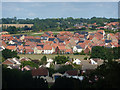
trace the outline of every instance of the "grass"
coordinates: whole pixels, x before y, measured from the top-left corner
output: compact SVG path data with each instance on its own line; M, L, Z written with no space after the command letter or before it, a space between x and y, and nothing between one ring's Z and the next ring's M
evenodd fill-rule
M13 36L14 35L27 34L29 36L41 36L42 34L43 33L48 31L44 31L40 32L39 33L37 32L27 32L23 33L11 34ZM91 32L98 31L96 30L81 30L79 31L84 31ZM58 33L62 31L60 31L52 31L54 35L60 34ZM74 33L76 31L71 31L69 32ZM34 34L34 33L38 33L39 34Z
M25 57L33 59L39 59L40 60L44 55L43 55L39 54L19 54L17 55L21 57L19 58L24 57ZM68 54L64 54L64 56L69 56L71 58L77 58L81 60L84 60L84 57L86 57L86 55L78 55ZM56 58L54 57L59 55L46 55L44 56L47 56L47 58ZM87 57L89 57L88 55Z

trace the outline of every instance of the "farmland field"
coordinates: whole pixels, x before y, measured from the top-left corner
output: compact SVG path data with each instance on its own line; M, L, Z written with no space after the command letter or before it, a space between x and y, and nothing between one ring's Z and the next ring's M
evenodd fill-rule
M17 55L21 57L19 58L24 57L25 57L33 59L41 59L44 55L43 55L39 54L19 54ZM71 54L65 55L64 53L64 56L69 56L71 58L77 58L81 60L85 59L83 58L87 56L85 55L75 55ZM57 55L46 55L44 56L47 56L47 58L54 58L55 56L59 56ZM88 57L89 57L89 56L88 55Z

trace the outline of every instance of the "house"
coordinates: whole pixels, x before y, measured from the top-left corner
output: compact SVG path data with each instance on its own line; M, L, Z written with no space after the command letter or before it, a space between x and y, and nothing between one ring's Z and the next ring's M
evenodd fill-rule
M2 64L9 65L14 65L15 63L16 62L9 60L11 59L9 59L5 60Z
M12 36L8 34L6 35L1 35L3 41L4 40L10 40L8 39Z
M60 45L56 47L55 52L57 54L64 54L66 49L65 46L62 46Z
M19 59L20 62L25 61L30 61L32 60L26 57L23 57Z
M52 74L52 76L54 79L55 80L58 78L64 76L60 73L56 73Z
M107 44L113 41L111 40L105 40L105 45L109 45Z
M10 39L9 44L15 44L15 43L12 39L11 41Z
M34 69L34 68L28 65L24 66L21 70L23 71L25 70L28 71Z
M73 76L78 76L78 70L70 70L66 71L63 75L64 76L68 76L66 77Z
M1 40L2 41L2 45L5 49L7 47L7 43L6 45L5 41Z
M38 46L34 47L34 54L41 54L43 50L41 46Z
M8 46L5 48L13 51L17 50L16 49L16 46Z
M34 50L29 46L25 46L24 48L24 52L27 54L33 54L34 52Z
M81 64L81 61L78 59L74 59L73 63L79 65Z
M20 38L21 42L22 41L25 39L25 35L22 35Z
M65 52L65 54L72 54L73 53L72 49L66 49Z
M43 42L48 41L48 35L42 35L40 38Z
M49 72L46 68L42 67L41 67L37 69L32 69L32 75L34 79L36 77L39 78L42 76L49 76Z
M24 53L24 49L23 45L17 45L17 52L21 54Z
M53 61L53 59L48 59L47 57L47 62L52 63Z
M1 64L11 65L15 66L16 65L20 65L21 63L20 64L19 59L15 58L9 58L6 60Z
M89 54L91 52L92 48L92 47L88 45L84 50L85 55L86 54Z
M97 30L97 33L99 33L103 35L104 36L105 35L105 31L103 30Z
M46 54L52 54L54 52L54 48L52 46L48 45L44 45L43 50L43 52L41 53Z
M8 65L10 66L7 66L7 68L12 69L20 69L20 65L14 65L16 66L12 65Z
M97 65L97 62L92 59L90 59L90 62L93 66L94 64Z
M77 52L79 53L83 50L81 46L79 45L73 47L73 51L74 53Z
M6 31L2 31L1 34L4 35L8 34L10 33Z
M70 40L69 47L72 48L77 45L76 44L76 43L74 39L72 37Z
M54 41L55 38L53 37L49 37L48 41Z

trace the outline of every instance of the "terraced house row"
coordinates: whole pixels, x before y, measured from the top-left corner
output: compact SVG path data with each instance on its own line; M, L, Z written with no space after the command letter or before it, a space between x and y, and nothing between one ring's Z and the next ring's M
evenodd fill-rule
M91 32L79 31L72 33L68 31L61 31L59 34L55 35L50 31L46 32L40 36L32 37L34 36L20 35L16 35L12 36L8 34L4 35L3 34L1 40L2 42L1 49L9 49L15 51L16 51L21 54L23 53L26 54L70 54L83 52L87 54L91 52L92 48L92 47L97 46L102 46L110 48L117 47L120 45L118 44L120 40L119 41L120 34L119 32L115 33L116 34L110 33L106 34L104 30L96 30L98 31Z

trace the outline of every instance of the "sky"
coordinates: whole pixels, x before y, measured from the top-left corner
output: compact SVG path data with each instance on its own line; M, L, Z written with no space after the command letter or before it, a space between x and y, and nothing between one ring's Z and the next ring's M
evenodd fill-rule
M3 2L118 2L120 0L0 0Z
M29 2L32 0L21 0L24 1L29 1L27 2L6 2L9 1L16 1L14 0L4 0L6 1L2 2L2 17L12 17L16 16L18 18L37 18L37 17L42 19L49 18L59 18L63 17L64 18L68 17L79 18L90 18L95 16L96 17L102 17L113 18L117 18L118 16L118 2ZM81 0L77 0L79 1ZM114 0L110 0L112 1Z

